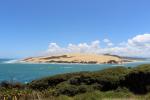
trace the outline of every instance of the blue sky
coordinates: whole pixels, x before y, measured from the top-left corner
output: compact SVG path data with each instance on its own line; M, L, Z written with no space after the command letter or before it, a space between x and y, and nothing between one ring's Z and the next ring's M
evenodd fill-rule
M136 36L143 33L150 32L150 0L1 0L0 3L0 57L23 57L28 56L35 55L48 49L49 43L53 42L58 44L62 47L66 47L69 43L78 44L84 42L89 43L96 40L102 40L108 38L116 44L120 43Z

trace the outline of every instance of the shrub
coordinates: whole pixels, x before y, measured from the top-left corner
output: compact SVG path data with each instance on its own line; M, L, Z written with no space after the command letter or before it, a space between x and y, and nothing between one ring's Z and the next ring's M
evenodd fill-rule
M68 84L67 82L63 82L65 83L62 83L56 86L55 93L57 95L62 95L73 96L77 94L86 93L84 92L89 92L93 91L93 87L92 87L88 85L79 85L79 86Z
M129 91L131 91L137 94L146 94L149 90L149 88L148 88L150 84L150 65L146 64L145 65L141 65L137 67L132 69L128 75L126 75L125 80L120 83L124 86L125 86L131 90Z
M102 87L104 87L100 84L96 83L92 85L92 88L95 90L102 90Z
M87 91L89 91L87 87L86 86L91 87L89 88L102 91L117 90L118 90L119 86L121 88L125 87L127 88L134 93L143 94L148 93L146 92L150 91L149 84L150 86L150 65L146 64L145 65L141 65L135 68L131 68L119 67L105 69L100 71L90 72L86 72L72 73L57 75L38 80L32 81L28 86L33 89L45 90L49 88L56 88L56 90L58 93L59 94L73 95ZM71 93L69 94L68 94L68 90ZM82 89L79 88L83 87L82 88ZM82 90L84 91L81 91Z
M83 75L81 74L86 74L86 72L79 72L77 73L70 73L57 75L44 78L37 80L35 80L28 84L28 87L34 89L46 89L50 87L54 87L59 84L68 80L73 77Z
M56 87L56 89L55 94L58 95L62 95L73 96L77 94L78 94L78 88L76 86L67 84L63 84L63 85L60 86L60 85Z
M18 82L14 82L4 81L0 83L0 86L4 88L13 88L24 89L25 87L25 85Z

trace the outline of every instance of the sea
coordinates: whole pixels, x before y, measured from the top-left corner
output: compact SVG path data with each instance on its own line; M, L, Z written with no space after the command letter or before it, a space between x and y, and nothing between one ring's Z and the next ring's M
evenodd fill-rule
M104 69L112 67L120 66L129 67L134 67L143 64L150 64L150 60L141 61L137 62L132 62L124 64L39 64L19 63L15 63L16 60L10 59L0 59L0 82L5 81L13 81L25 83L31 82L32 80L39 79L45 77L59 74L75 72L88 71L95 71Z

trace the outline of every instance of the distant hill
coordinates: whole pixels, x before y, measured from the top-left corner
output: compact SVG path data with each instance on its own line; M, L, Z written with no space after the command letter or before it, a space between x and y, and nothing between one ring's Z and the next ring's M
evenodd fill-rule
M139 57L135 57L123 56L115 55L107 53L108 54L104 54L104 55L113 56L123 59L130 60L146 60L150 58Z

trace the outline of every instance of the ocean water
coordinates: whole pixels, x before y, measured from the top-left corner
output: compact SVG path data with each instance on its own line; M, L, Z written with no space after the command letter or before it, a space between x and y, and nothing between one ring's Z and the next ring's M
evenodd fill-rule
M48 76L59 74L66 73L74 72L85 71L92 71L101 70L106 68L119 66L130 67L134 67L141 64L150 64L150 60L139 62L134 62L121 65L113 64L28 64L12 63L16 60L4 59L0 59L0 82L3 81L14 81L25 82L29 82L35 79L38 79L43 77Z

